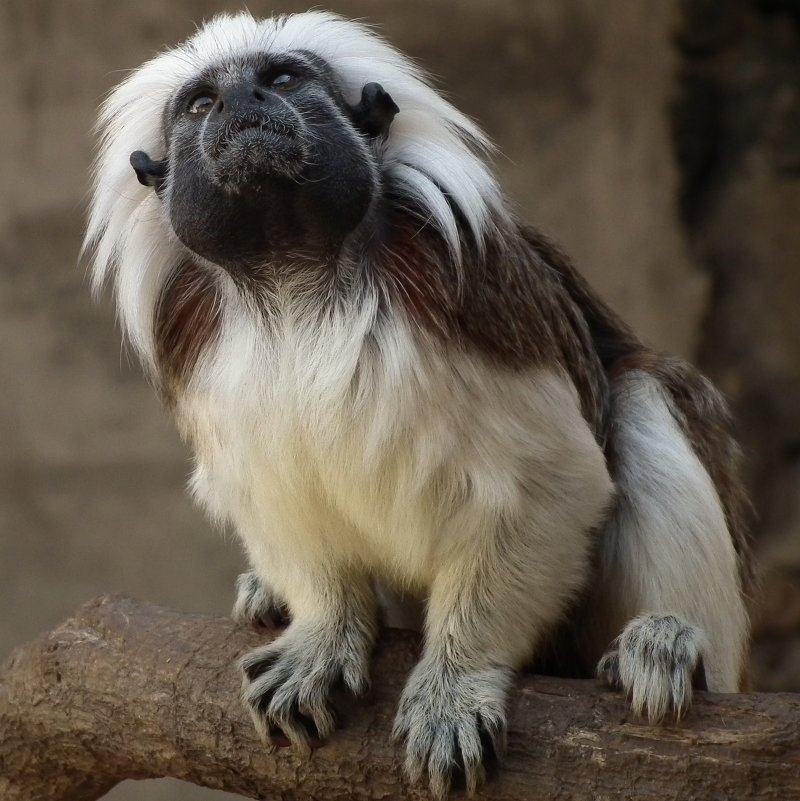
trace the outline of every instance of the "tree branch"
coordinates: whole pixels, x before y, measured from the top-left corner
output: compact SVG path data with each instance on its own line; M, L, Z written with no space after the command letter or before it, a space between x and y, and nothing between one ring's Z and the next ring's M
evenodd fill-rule
M397 750L390 737L394 709L403 681L417 654L418 638L406 632L386 631L377 649L372 693L362 701L337 700L342 726L329 743L306 758L288 749L269 750L260 743L238 698L240 682L235 659L276 633L238 627L226 619L189 615L124 598L105 597L88 604L58 628L15 651L0 673L0 798L9 801L92 801L126 778L172 777L254 798L309 799L428 799L424 788L407 786L402 778ZM656 729L630 719L625 700L588 682L525 677L520 683L512 707L508 753L501 771L483 794L499 801L614 799L724 798L783 799L800 797L800 696L786 694L722 696L700 694L690 715L678 726Z

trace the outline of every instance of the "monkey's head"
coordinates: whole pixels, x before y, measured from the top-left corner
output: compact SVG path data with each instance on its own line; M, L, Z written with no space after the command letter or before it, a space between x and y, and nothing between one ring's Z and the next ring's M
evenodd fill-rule
M242 291L264 276L311 269L322 275L346 255L351 264L396 245L386 235L396 229L391 212L402 213L411 221L401 228L410 236L423 227L433 230L455 260L466 236L479 246L503 200L494 178L480 157L489 144L478 127L436 93L416 66L365 26L322 11L258 20L247 14L217 16L179 47L164 52L137 69L111 93L99 116L101 140L86 244L93 252L95 288L113 274L121 318L136 349L152 365L154 314L166 287L188 259L204 268L222 292Z
M336 249L364 218L376 194L379 180L376 162L371 151L372 139L386 137L398 108L387 92L375 81L364 85L358 105L347 104L327 64L305 52L274 53L265 51L225 57L187 80L172 96L163 111L164 159L155 160L142 150L133 151L130 161L140 183L154 188L166 206L172 228L180 241L195 253L232 271L244 271L259 263L299 251L319 258Z

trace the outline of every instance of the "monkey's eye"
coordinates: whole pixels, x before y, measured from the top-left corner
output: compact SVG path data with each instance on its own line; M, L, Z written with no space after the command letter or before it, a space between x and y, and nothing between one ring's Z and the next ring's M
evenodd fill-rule
M287 73L280 73L269 80L269 87L280 90L290 89L295 87L300 83L300 79L298 76Z
M187 108L188 113L195 114L205 114L211 111L216 101L216 97L208 93L202 93L194 96L189 102Z

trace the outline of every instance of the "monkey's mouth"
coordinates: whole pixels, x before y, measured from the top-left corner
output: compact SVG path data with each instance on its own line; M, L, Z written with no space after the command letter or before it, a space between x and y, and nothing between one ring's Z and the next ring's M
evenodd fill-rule
M211 154L213 158L220 158L226 149L235 143L264 142L284 138L291 140L297 140L297 135L293 127L282 120L273 119L239 118L226 125L212 143Z
M231 122L213 138L207 151L212 163L212 178L221 185L232 188L250 184L257 185L267 179L277 176L297 178L306 160L306 147L294 128L283 121L274 119L240 119Z

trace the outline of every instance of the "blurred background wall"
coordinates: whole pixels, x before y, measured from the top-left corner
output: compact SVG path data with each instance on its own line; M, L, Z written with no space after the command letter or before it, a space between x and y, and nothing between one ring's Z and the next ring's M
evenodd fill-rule
M800 312L800 224L800 2L796 0L423 0L330 0L325 7L369 20L435 74L456 104L480 121L501 148L496 167L524 217L561 243L605 298L634 325L650 344L694 359L721 385L735 408L747 457L747 478L760 515L756 538L764 566L765 591L753 662L759 688L800 690ZM4 0L0 6L0 388L0 657L100 592L122 592L189 610L226 613L241 560L237 544L212 530L184 495L188 456L121 342L108 297L92 304L78 257L93 143L90 131L102 94L159 48L185 38L204 17L242 4L218 0ZM222 798L217 794L168 782L127 783L108 796L117 801ZM248 1L253 14L306 9L306 3Z

